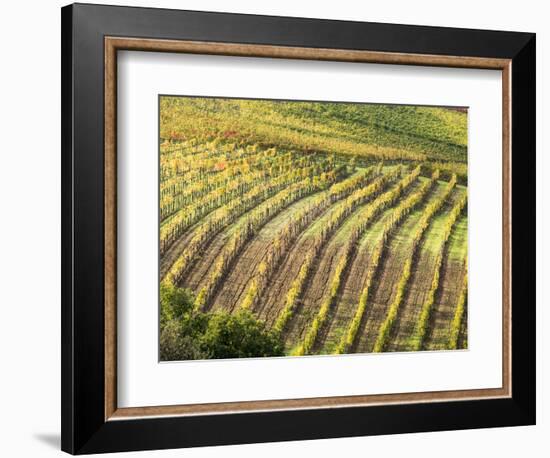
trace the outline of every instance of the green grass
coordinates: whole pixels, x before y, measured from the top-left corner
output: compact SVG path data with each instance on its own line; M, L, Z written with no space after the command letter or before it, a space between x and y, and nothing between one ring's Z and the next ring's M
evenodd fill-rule
M467 239L467 233L468 229L467 220L467 214L463 214L459 219L456 224L454 230L453 230L449 239L449 249L448 256L450 260L456 261L460 261L466 258L467 250L468 246Z
M448 211L443 211L433 217L430 227L426 232L424 242L421 248L420 255L422 256L428 253L433 256L437 254L441 246L445 223L448 216ZM454 196L451 196L448 202L450 206L451 204L466 192L465 188L462 186L457 186L457 191ZM458 228L457 230L464 231L468 228ZM462 257L462 253L458 252L456 254ZM458 246L454 248L458 250Z
M161 100L161 138L165 141L179 141L191 139L241 142L245 144L257 143L268 146L357 156L371 159L433 161L465 163L467 148L467 113L437 107L336 103L293 102L204 98L174 97L163 96Z

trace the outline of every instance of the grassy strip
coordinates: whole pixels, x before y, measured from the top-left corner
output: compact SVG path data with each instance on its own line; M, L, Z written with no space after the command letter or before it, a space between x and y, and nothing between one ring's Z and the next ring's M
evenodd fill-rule
M262 289L267 278L273 268L291 243L300 232L307 225L338 196L350 192L358 186L363 185L374 172L374 168L372 167L358 175L332 185L330 189L320 195L309 205L292 217L292 219L274 239L269 249L266 260L259 265L257 277L253 281L240 308L249 309L254 303L258 290ZM250 237L259 230L262 224L249 225L248 222L233 235L224 250L208 280L197 296L197 307L203 307L210 300L219 283L226 273L229 267ZM260 213L264 223L275 215L271 207ZM384 179L384 177L380 177L375 183ZM254 212L259 212L258 208ZM254 218L254 214L250 216Z
M438 169L440 174L441 179L447 181L451 179L453 174L457 174L457 182L460 184L467 185L468 179L468 168L467 163L463 162L445 162L438 161L434 162L426 162L422 163L422 173L430 173Z
M421 349L427 330L431 312L435 298L436 293L439 287L439 283L446 244L450 236L451 232L467 201L467 193L454 205L445 221L443 231L443 239L437 254L435 263L434 274L432 280L430 289L427 295L427 298L423 304L415 329L410 339L411 345L411 350L416 351Z
M424 234L429 225L432 218L441 208L456 185L456 175L453 175L441 197L427 205L418 224L417 230L414 233L410 251L408 258L405 262L401 276L396 289L396 293L394 299L390 305L386 318L380 327L374 347L373 352L383 352L396 318L410 277L412 263Z
M401 195L404 189L410 185L418 176L419 168L417 168L400 182L392 189L383 194L376 199L365 209L361 212L358 224L354 227L351 235L339 260L331 280L329 294L323 302L317 314L302 343L297 346L291 353L296 356L310 353L316 341L319 331L325 322L331 307L338 294L341 284L342 278L342 274L348 266L349 260L353 257L356 244L359 239L376 215L384 209L393 204Z
M465 271L463 283L457 306L451 323L451 327L448 348L452 350L457 349L461 326L463 318L465 312L467 295L468 287L468 279L467 270ZM465 263L467 267L467 259Z
M373 278L377 270L384 251L386 247L386 242L389 235L419 203L423 201L428 192L437 180L439 176L438 172L434 171L430 180L423 183L423 185L414 193L401 202L397 208L393 210L383 228L379 239L372 253L370 264L370 269L360 296L356 312L349 326L347 331L336 348L335 353L340 354L347 353L354 343L362 320L367 307L367 303Z
M458 159L465 163L467 140L467 114L442 108L359 104L299 102L162 97L160 115L160 135L162 139L179 140L197 139L203 141L222 139L237 143L256 143L306 151L310 150L329 153L343 154L376 160L393 160Z

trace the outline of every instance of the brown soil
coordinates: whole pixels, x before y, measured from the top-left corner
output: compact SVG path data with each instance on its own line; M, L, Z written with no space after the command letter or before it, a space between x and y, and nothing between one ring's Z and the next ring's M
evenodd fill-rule
M301 308L295 313L290 321L285 334L285 347L292 348L297 344L304 339L306 332L316 315L324 297L328 294L330 286L329 282L344 246L330 243L322 252L319 259L313 265L313 275L310 277L302 295Z
M414 269L409 280L406 295L401 305L396 319L389 337L385 351L406 351L411 350L408 340L413 334L423 304L427 297L432 282L435 264L435 258L429 255L425 255L417 258Z

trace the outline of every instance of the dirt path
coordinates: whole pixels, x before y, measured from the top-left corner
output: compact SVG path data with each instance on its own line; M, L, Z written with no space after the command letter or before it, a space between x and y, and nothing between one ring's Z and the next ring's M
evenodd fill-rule
M443 229L449 212L466 191L462 188L456 188L451 195L440 213L434 217L425 234L424 240L419 250L407 290L388 341L386 351L408 351L413 350L413 343L410 339L414 331L420 312L430 290L435 270L436 257L444 242L443 237Z
M425 342L425 348L429 350L442 350L447 349L450 327L458 301L465 272L464 259L467 248L467 215L461 216L451 234L445 256L440 283L440 287L436 297Z
M416 229L425 205L442 195L448 183L439 182L431 191L429 196L420 207L411 213L394 233L390 240L378 274L373 283L373 290L367 302L367 312L359 331L358 336L353 352L362 353L372 352L380 327L386 316L387 310L395 294L394 289L401 276L403 265L412 243L412 235Z

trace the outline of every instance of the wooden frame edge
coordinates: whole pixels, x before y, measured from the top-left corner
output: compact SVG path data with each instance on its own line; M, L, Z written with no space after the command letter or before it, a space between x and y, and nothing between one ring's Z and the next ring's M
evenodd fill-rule
M512 397L512 266L512 64L511 60L502 68L502 182L503 186L502 195L502 225L503 229L502 238L502 288L503 352L503 388L506 392L507 397Z
M357 50L332 49L328 48L311 48L270 45L260 45L198 41L170 40L116 37L107 36L105 40L107 46L117 49L137 51L162 52L249 57L258 57L348 62L436 66L465 68L502 69L509 63L509 59L470 57L424 54L414 54Z
M116 267L117 233L116 223L117 219L117 179L116 140L116 98L117 86L116 49L109 41L105 39L105 61L104 102L105 106L104 147L104 169L105 190L104 194L105 216L105 230L104 234L105 250L104 256L105 262L105 277L104 281L105 295L105 378L105 419L110 418L117 409L117 350L116 337L117 333L116 324L117 317L116 308L116 282L117 272Z
M104 86L105 108L104 118L105 184L104 204L105 218L105 340L105 421L112 421L164 416L188 416L214 414L243 413L284 410L299 410L449 401L512 398L511 347L512 343L511 328L511 101L511 59L505 59L436 55L412 54L369 51L209 42L131 38L105 36L104 40L105 76ZM251 57L259 57L403 65L417 65L502 70L502 115L503 244L503 293L503 341L502 362L503 384L501 388L355 396L347 396L238 402L121 408L117 408L116 292L116 131L117 50L183 53Z

